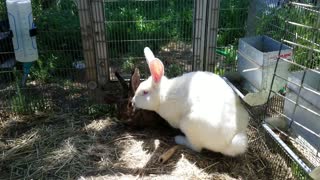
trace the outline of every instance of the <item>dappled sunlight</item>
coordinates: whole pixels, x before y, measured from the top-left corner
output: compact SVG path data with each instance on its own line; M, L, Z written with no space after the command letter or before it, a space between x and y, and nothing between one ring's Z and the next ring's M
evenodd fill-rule
M181 157L176 164L176 166L171 175L179 177L189 177L193 179L196 178L196 179L200 179L209 178L209 176L206 172L202 170L198 167L196 166L196 162L192 162L189 160L185 158L184 154L181 154Z
M32 149L34 144L38 141L40 140L40 135L38 130L36 129L30 131L29 132L24 134L20 137L15 139L8 140L7 143L8 144L2 144L4 145L0 150L4 152L1 153L1 160L4 161L8 161L15 158L16 154L24 154L26 155L30 153L30 149Z
M63 165L70 163L78 154L79 156L79 152L75 146L74 141L73 143L74 139L72 138L68 138L63 142L59 148L53 151L45 158L43 160L47 165L49 167L45 167L45 169L50 168L48 169L53 168L57 166L65 166ZM60 169L63 167L59 168Z
M116 148L108 146L101 144L93 144L89 146L85 153L86 153L89 158L93 160L91 161L96 161L98 171L104 170L108 168L113 166L113 161L117 158L114 158L114 155L118 153L116 153Z
M245 155L235 159L226 157L215 153L196 153L184 147L178 148L174 154L164 163L159 163L159 157L175 145L173 138L174 136L165 130L162 131L153 129L137 130L130 130L125 128L121 122L111 118L102 117L90 120L89 116L83 116L70 113L66 114L51 114L46 116L22 118L11 124L6 127L5 135L6 139L3 144L0 144L2 153L0 166L2 172L1 177L30 178L40 179L47 178L57 178L58 176L64 179L68 178L91 179L133 179L137 177L147 179L213 179L219 179L246 178L257 179L262 178L268 175L270 164L263 163L268 159L268 153L258 136L258 130L249 128L250 146L249 150ZM15 131L20 131L18 135L14 134Z
M105 118L107 119L101 119L93 120L91 123L86 125L84 129L86 130L84 131L91 132L101 132L106 129L108 128L109 130L110 126L111 126L115 124L110 118Z
M143 168L150 159L152 155L152 153L148 153L147 151L143 149L143 141L136 140L134 139L129 139L131 140L124 141L119 143L120 146L121 144L124 148L122 153L120 154L119 163L114 164L117 165L125 165L125 167L130 168Z

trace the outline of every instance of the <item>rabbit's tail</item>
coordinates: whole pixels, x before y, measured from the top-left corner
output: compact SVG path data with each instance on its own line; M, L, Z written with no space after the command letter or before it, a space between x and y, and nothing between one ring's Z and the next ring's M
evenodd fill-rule
M149 47L145 47L144 50L144 54L149 65L149 62L155 59L155 57L153 53Z
M233 138L230 144L225 150L223 153L224 154L230 156L235 156L244 153L246 150L248 145L248 141L247 136L244 132L239 132L241 133L236 134Z

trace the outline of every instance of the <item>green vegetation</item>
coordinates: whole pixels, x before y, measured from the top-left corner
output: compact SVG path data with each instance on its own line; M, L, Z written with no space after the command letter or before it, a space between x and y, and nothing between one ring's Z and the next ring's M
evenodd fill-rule
M134 1L124 1L105 2L105 10L107 37L108 53L110 64L126 72L130 72L134 66L139 66L143 76L148 73L144 73L145 67L142 50L147 45L156 52L160 51L162 48L172 42L182 42L182 44L188 44L192 43L193 12L193 0ZM77 6L73 0L32 0L34 20L38 29L37 44L39 51L39 60L35 62L31 70L31 76L29 80L45 83L53 82L58 83L66 81L70 82L74 80L75 72L72 63L83 60L81 35L79 17ZM216 73L222 75L226 72L235 70L236 60L236 53L239 38L245 36L245 30L248 11L249 0L223 0L220 5L218 38L217 41L218 48L216 50L217 57L214 68L209 69ZM287 16L292 20L311 26L316 22L316 13L308 12L295 11L290 8L274 8L265 13L260 15L261 19L258 21L256 29L257 34L265 34L275 39L280 40L281 36L281 31L285 26L283 22ZM311 47L312 43L303 39L312 39L314 35L311 31L306 31L301 27L290 27L289 31L298 33L301 37L296 38L293 34L288 33L286 39ZM166 68L166 75L170 77L178 76L184 72L184 65L171 63ZM304 62L309 53L303 48L295 48L295 60L301 64L305 64ZM320 53L312 55L314 60L308 62L307 66L312 67L316 66L320 64ZM5 1L0 1L0 17L6 16L5 5ZM19 102L25 102L23 95L18 96L12 101L15 105ZM67 84L72 87L72 82ZM170 53L166 56L170 57Z
M141 56L142 52L141 51L146 45L156 51L162 46L173 40L182 40L191 42L192 34L192 12L193 0L178 0L170 1L167 0L163 1L140 1L136 2L132 1L105 2L105 15L108 22L106 23L107 31L107 38L109 42L109 55L113 58L127 56L132 56L134 57Z
M26 92L26 90L20 87L20 85L21 73L18 73L14 67L13 73L15 80L16 91L13 93L16 93L12 96L11 97L10 101L12 109L13 112L16 113L20 113L18 114L24 113L24 114L32 112L32 108L40 107L44 107L42 106L38 106L39 103L42 102L40 98L35 96L26 95L25 90Z
M106 104L95 104L88 106L83 113L94 117L95 118L103 116L107 116L114 117L116 116L116 110L115 106Z
M295 177L300 180L310 180L313 178L310 178L310 176L295 162L294 161L291 165L291 169L294 176Z
M146 46L151 47L155 52L159 51L161 47L173 41L179 41L190 44L192 40L193 12L193 0L167 0L163 1L127 1L105 2L105 16L108 21L106 23L108 46L108 54L110 58L110 64L121 68L127 72L135 65L141 63L135 58L143 56L141 50ZM66 73L73 67L72 63L79 60L83 60L79 18L78 13L77 6L73 0L32 0L32 6L35 23L38 29L37 42L39 53L39 59L33 67L31 73L32 79L40 80L42 82L51 82L63 78L69 79L70 74ZM234 0L226 0L221 2L218 46L223 48L231 44L236 46L238 38L244 35L244 25L246 20L248 1ZM181 74L183 68L179 65L173 65L172 67L168 67L173 74ZM0 9L4 16L6 15L5 8L5 1L0 1ZM228 62L231 62L229 57Z
M285 21L296 23L311 27L320 27L320 25L318 22L319 15L314 11L308 8L301 8L294 6L288 6L284 8L278 8L270 9L266 12L262 12L260 15L261 19L259 20L258 25L256 29L257 34L264 34L269 36L276 40L281 41L282 38L289 41L305 46L307 48L296 46L290 45L288 46L294 47L293 60L299 64L311 68L319 67L320 63L320 53L313 52L308 48L312 48L319 49L319 45L315 45L320 43L320 39L315 37L319 36L319 31L315 30L314 31L308 28L287 23Z
M165 46L172 42L181 42L183 45L192 43L193 13L193 0L172 0L150 1L125 1L105 2L105 10L107 37L108 53L110 64L126 72L130 72L134 66L139 66L143 77L147 74L143 57L142 49L147 45L157 53ZM67 81L72 82L77 75L73 65L74 62L83 60L81 35L78 8L74 0L32 0L33 15L35 23L38 29L37 40L37 44L39 51L39 59L33 64L30 75L29 81L34 81L38 83L57 83L64 86ZM218 44L219 50L223 50L227 54L221 55L224 62L221 66L217 66L215 71L222 75L225 71L225 67L234 66L235 62L235 54L239 37L244 35L244 25L246 21L248 0L243 1L239 0L223 0L221 4L218 39ZM166 68L166 76L173 77L183 74L185 68L179 63L174 64L170 63ZM17 85L18 93L12 97L12 106L19 107L25 107L19 104L29 104L31 103ZM0 1L0 17L6 17L5 1ZM22 73L18 70L16 83L20 82ZM90 110L90 113L101 112L98 110ZM68 89L75 84L68 83ZM17 112L23 109L16 109Z

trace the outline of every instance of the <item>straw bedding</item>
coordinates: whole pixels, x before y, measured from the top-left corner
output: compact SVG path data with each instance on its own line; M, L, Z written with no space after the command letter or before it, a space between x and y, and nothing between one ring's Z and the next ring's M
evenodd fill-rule
M0 179L18 179L22 178L31 179L137 179L162 179L166 178L173 179L271 179L274 175L273 170L279 166L284 167L286 163L275 164L271 159L281 159L278 154L269 151L254 121L252 121L248 129L249 141L249 149L245 154L235 158L226 157L218 153L206 151L197 153L180 146L175 153L167 162L162 164L158 162L159 156L167 150L175 145L173 138L177 132L169 129L149 129L135 130L125 126L122 122L114 118L106 116L96 117L78 113L55 113L47 114L41 113L31 116L12 116L1 114L0 129Z

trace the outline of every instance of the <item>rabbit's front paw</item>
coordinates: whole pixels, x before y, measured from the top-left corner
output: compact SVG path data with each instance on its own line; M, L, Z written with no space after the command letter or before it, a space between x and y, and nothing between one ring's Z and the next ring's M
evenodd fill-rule
M196 147L196 146L191 144L185 136L177 135L179 136L175 136L175 141L177 144L182 145L188 147L188 148L194 150L192 151L200 152L201 150L201 148L200 147Z

